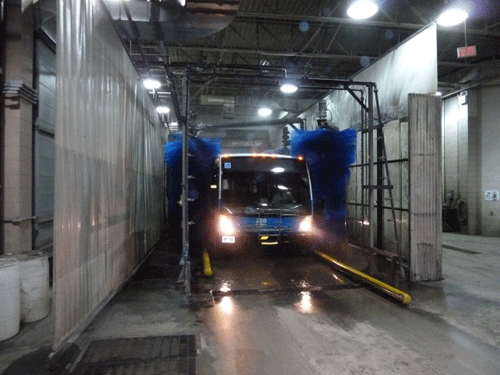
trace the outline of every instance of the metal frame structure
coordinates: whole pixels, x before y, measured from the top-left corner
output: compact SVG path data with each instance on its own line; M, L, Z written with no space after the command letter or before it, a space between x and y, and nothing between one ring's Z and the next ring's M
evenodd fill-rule
M299 130L294 124L299 124L300 130L304 130L305 128L304 120L300 118L283 118L285 119L271 120L256 122L255 121L249 122L231 123L208 125L204 125L202 129L198 130L201 131L207 129L229 128L236 127L245 127L262 126L271 125L269 126L289 125L295 129L295 130Z
M393 193L393 187L390 176L388 164L388 160L384 137L383 126L378 95L378 90L375 83L370 83L365 85L368 91L367 96L367 104L363 105L363 97L359 100L355 97L353 92L349 91L361 105L361 131L362 135L361 142L361 164L351 167L361 167L362 195L361 204L363 215L367 207L367 216L362 218L363 223L368 222L368 248L375 253L383 252L384 216L384 196L383 191L388 189L389 195L390 207L394 229L395 241L400 273L404 278L403 258L399 232L397 227L396 214ZM374 136L376 133L376 144L377 152L375 161L374 142ZM376 219L377 227L377 232L375 238L374 224ZM376 201L376 207L374 202L374 190L377 190ZM376 165L376 180L375 182L374 169ZM377 117L375 117L374 108L376 108L377 113ZM379 124L374 124L376 119ZM377 212L375 219L375 207ZM391 277L395 277L392 273Z
M345 90L353 97L360 106L362 115L361 131L362 135L362 189L367 192L362 194L362 201L363 213L367 207L369 249L375 250L381 247L383 232L383 189L389 189L390 205L394 225L397 253L401 274L404 275L401 246L398 231L393 197L385 144L378 95L378 91L374 82L370 82L330 79L315 79L303 78L299 84L299 88L316 88L322 90L329 89L330 91ZM185 112L182 121L183 147L182 156L182 228L183 238L181 263L184 267L179 281L184 283L187 292L190 293L190 286L189 231L188 205L189 161L189 103L190 99L189 86L191 73L186 72L183 78L183 97L185 101ZM303 129L303 123L294 118L255 123L249 122L206 126L210 128L220 128L240 126L289 124L299 122ZM374 142L375 132L377 141L377 155L375 161ZM377 211L377 237L375 237L375 207ZM361 87L368 91L366 102L363 94L364 90L352 87ZM374 204L374 190L377 190L377 205ZM374 174L374 166L377 166L377 175ZM375 118L375 109L378 113ZM256 81L255 86L260 84ZM359 97L356 92L361 93ZM268 86L267 82L263 84Z

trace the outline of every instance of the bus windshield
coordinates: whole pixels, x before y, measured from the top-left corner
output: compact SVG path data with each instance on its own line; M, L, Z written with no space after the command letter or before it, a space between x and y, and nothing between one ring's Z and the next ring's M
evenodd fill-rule
M272 158L262 159L240 157L233 158L229 161L223 160L222 165L221 192L221 200L222 208L231 214L256 214L260 211L274 210L292 214L307 214L311 212L310 188L308 175L305 163L295 159Z

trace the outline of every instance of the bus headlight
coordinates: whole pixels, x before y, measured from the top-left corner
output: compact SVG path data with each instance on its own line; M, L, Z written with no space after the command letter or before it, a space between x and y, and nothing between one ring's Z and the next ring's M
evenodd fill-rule
M308 232L312 231L313 227L312 222L312 216L308 215L310 216L307 216L300 222L299 227L299 231L304 232Z
M223 235L234 235L236 231L235 227L233 223L229 217L225 215L220 215L219 220L219 232Z

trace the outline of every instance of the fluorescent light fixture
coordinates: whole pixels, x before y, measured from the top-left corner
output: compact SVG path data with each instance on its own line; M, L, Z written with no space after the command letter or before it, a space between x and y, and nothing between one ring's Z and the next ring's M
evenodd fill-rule
M157 89L161 87L161 83L159 81L150 79L145 79L143 82L144 87L149 90L152 90Z
M160 106L156 107L156 109L159 114L166 114L170 112L170 111L169 107L165 106Z
M289 188L283 185L277 185L277 188L281 190L288 191L289 189Z
M454 8L445 11L441 14L437 20L437 23L442 26L454 26L459 24L465 21L468 17L468 13L460 9Z
M378 10L378 6L375 2L368 0L358 0L351 4L347 11L348 16L354 19L358 19L360 20L369 18L376 14Z
M276 167L271 170L274 173L282 173L286 170L282 167Z
M258 114L263 117L267 117L271 115L272 111L272 110L266 107L263 107L258 110Z
M296 92L298 88L297 86L291 83L285 83L281 85L280 89L283 93L287 94L291 94Z
M169 107L165 106L158 106L157 108L156 106L156 111L160 114L168 114L170 111Z

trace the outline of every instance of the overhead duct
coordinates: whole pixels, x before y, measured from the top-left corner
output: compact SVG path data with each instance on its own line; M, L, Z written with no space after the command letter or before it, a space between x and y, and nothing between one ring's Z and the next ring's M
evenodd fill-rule
M222 30L230 24L239 9L239 0L185 0L185 6L183 0L152 1L130 0L125 3L113 1L105 1L111 17L119 29L128 31L129 35L133 35L132 27L136 27L142 40L156 40L160 28L164 42L182 42L192 39L207 36ZM131 15L131 21L127 14Z
M233 119L235 114L235 96L220 96L204 95L200 95L200 105L211 106L222 106L222 115L223 119Z
M205 95L201 95L200 98L200 104L203 105L213 105L220 106L226 104L232 104L234 107L235 101L235 97L233 96L225 96Z

